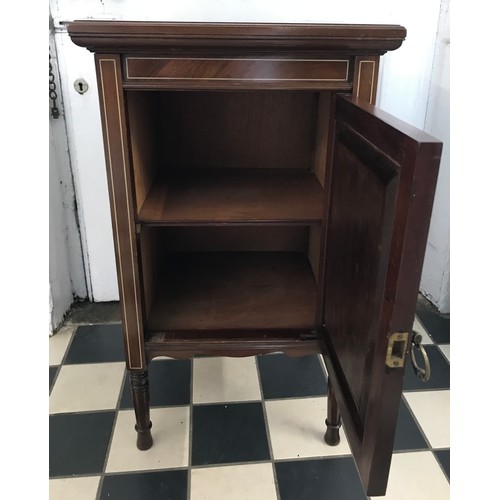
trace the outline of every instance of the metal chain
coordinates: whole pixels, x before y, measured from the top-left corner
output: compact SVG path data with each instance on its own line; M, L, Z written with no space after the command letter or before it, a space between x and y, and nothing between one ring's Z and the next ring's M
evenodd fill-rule
M58 96L57 95L56 90L55 75L53 74L53 70L51 62L50 47L49 50L49 97L52 101L51 115L56 120L60 115L59 108L58 110L56 101Z

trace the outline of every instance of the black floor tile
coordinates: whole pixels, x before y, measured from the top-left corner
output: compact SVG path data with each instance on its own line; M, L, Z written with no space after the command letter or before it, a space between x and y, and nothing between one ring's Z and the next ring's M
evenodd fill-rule
M158 360L149 363L150 402L151 406L184 405L190 404L191 366L191 360ZM130 377L127 373L127 380L124 385L120 402L120 408L132 408L133 406L130 384Z
M407 406L403 400L401 400L395 438L394 449L396 451L410 450L427 449L428 446Z
M327 381L317 356L313 355L296 358L292 358L282 354L257 356L264 399L317 396L322 396L327 394Z
M429 382L422 382L415 376L410 359L407 360L404 384L404 390L446 389L450 389L450 366L448 362L437 346L429 345L425 345L424 347L428 355L431 369L431 376ZM416 357L417 362L423 367L423 363L417 351Z
M240 404L223 404L194 406L192 417L192 465L258 461L270 459L269 447L266 432L263 411L261 403L242 403Z
M54 381L58 368L58 366L49 366L49 392L51 391Z
M70 346L65 362L65 364L87 363L108 362L124 361L123 337L121 324L114 324L110 325L99 325L81 326L77 328Z
M437 343L450 344L450 319L448 315L443 315L433 308L434 307L425 300L427 299L420 298L417 304L416 313L418 318L434 341Z
M94 413L58 414L50 416L49 425L49 463L50 477L84 474L98 474L102 472L107 449L116 412L97 412Z
M187 500L187 482L188 470L178 470L176 471L161 471L124 474L105 476L103 481L100 498L102 500L114 499L119 500Z
M367 500L353 460L350 456L342 458L307 460L276 463L276 472L281 500Z
M435 453L437 458L441 464L448 478L449 481L450 479L450 449L446 449L444 450L435 450Z

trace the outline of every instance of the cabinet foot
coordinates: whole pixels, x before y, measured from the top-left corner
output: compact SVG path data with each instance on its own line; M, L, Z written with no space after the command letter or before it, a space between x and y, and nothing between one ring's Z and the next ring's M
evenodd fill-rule
M135 429L137 432L137 448L142 451L149 449L153 443L151 432L152 424L150 420L149 395L149 383L147 370L130 373L131 385L136 421Z
M328 387L327 418L325 422L327 427L324 439L327 444L331 446L335 446L339 444L340 440L340 435L339 433L341 424L339 408L335 396L331 382L329 377L328 382Z
M331 446L335 446L339 444L340 442L340 434L339 432L340 428L340 424L336 425L330 425L327 419L325 421L327 428L326 432L324 436L324 439L327 444Z
M150 430L152 426L152 424L150 421L148 429L139 429L136 424L135 429L137 432L137 439L136 444L138 449L142 451L147 450L152 447L153 443L152 435Z

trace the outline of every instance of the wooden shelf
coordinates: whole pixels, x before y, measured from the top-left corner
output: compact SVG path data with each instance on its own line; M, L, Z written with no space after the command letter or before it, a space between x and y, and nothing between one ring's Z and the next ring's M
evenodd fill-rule
M139 222L152 225L241 224L271 223L284 224L320 223L322 217L324 191L314 174L306 171L289 170L269 172L265 169L244 170L240 169L202 169L178 171L162 181L154 183L144 202L138 217Z
M234 330L304 328L313 329L315 324L316 283L309 261L304 254L291 252L189 252L169 255L153 299L148 319L148 331L209 330Z
M288 355L299 356L321 353L322 344L321 339L314 331L302 329L296 330L289 329L285 330L274 329L245 331L238 330L238 339L234 338L231 334L235 330L206 335L207 331L153 332L146 338L145 347L149 357L164 356L173 357L179 359L190 359L193 355L203 355L226 356L229 349L231 356L251 356L273 352L282 352L286 351Z

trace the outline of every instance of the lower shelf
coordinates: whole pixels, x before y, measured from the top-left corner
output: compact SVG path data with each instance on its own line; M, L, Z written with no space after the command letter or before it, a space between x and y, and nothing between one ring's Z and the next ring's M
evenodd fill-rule
M316 297L316 284L313 272L305 254L290 252L193 252L170 254L153 300L147 324L149 332L220 330L312 329L315 325Z
M301 356L321 353L323 344L320 332L301 330L272 330L253 330L223 331L216 334L205 331L157 332L151 333L147 339L145 345L148 361L158 356L166 356L181 359L188 359L195 355L242 357L275 352L283 352L290 356Z

